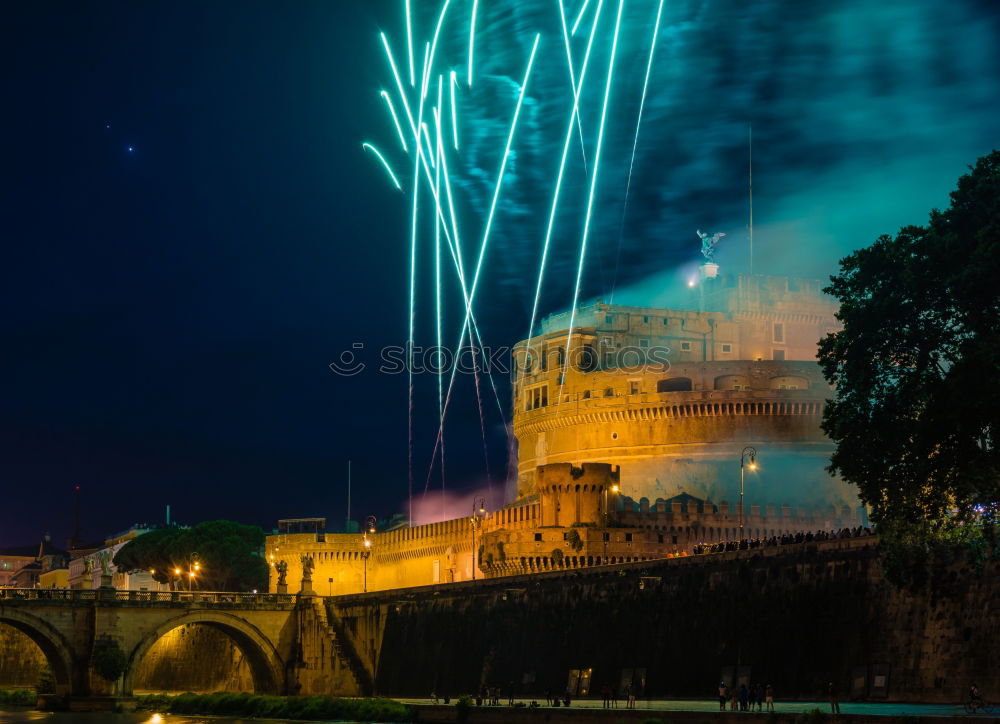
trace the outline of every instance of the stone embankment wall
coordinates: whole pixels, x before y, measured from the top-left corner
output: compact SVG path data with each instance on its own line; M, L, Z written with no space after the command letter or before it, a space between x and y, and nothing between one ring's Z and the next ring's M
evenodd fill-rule
M606 682L617 686L623 669L646 668L648 696L712 697L725 667L749 666L752 681L773 684L779 698L820 697L832 680L845 698L879 693L876 683L887 683L887 697L892 700L961 701L971 681L976 681L989 699L1000 699L1000 568L994 564L982 572L959 564L945 578L945 587L916 594L895 589L883 579L875 538L869 537L483 581L436 589L432 587L337 598L336 611L360 639L375 643L376 688L379 694L427 696L432 690L454 696L485 684L506 687L513 681L521 696L542 695L545 689L564 690L569 669L593 669L592 692Z
M242 692L254 690L251 672L242 652L226 634L209 626L196 624L180 626L163 635L143 657L136 675L135 686L136 691L156 691L207 692L223 691Z
M136 689L142 691L181 691L202 692L225 691L253 691L253 680L243 654L227 635L211 627L202 625L185 625L168 632L147 653L140 664L136 679ZM13 687L34 687L38 682L42 670L47 664L43 653L28 636L11 626L0 624L0 688Z
M41 672L47 664L43 653L28 636L12 626L0 624L0 688L35 687L39 681Z

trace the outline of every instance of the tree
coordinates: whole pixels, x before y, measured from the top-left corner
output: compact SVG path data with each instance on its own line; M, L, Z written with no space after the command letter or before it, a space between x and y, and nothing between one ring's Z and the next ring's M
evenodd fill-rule
M264 533L259 527L244 525L229 521L212 521L199 524L189 529L161 528L136 537L121 548L113 560L119 570L134 571L153 571L153 578L161 583L177 584L180 578L175 571L179 569L186 578L197 562L196 585L203 590L240 591L267 588L268 567L260 553L264 544Z
M127 657L116 640L104 635L96 641L93 649L92 660L94 671L102 678L110 682L116 681L124 672L127 665Z
M959 180L947 211L932 211L927 226L908 226L843 259L827 291L840 301L839 317L844 329L821 340L819 357L826 379L835 386L836 396L826 407L822 428L837 445L829 470L858 488L885 540L924 547L948 540L978 541L996 554L995 524L1000 496L1000 453L996 444L1000 426L1000 250L1000 152L994 150Z

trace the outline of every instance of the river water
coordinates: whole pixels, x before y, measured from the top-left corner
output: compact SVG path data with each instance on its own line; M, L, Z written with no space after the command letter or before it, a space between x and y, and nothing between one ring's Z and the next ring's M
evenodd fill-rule
M288 720L260 719L252 720L210 716L212 717L190 715L152 714L147 712L127 714L118 714L102 712L43 712L27 709L0 710L0 724L32 724L36 722L47 724L290 724ZM359 724L355 722L346 724Z

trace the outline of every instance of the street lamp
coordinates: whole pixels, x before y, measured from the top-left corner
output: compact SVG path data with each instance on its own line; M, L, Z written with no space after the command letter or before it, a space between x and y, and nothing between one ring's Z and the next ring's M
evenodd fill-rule
M369 516L366 520L366 529L363 538L362 544L363 548L360 555L364 563L364 568L363 591L367 593L367 561L371 554L372 540L368 534L375 534L377 519L373 516Z
M603 563L607 563L607 554L609 533L607 532L609 520L609 505L608 496L609 488L604 488L603 493L603 532L602 536L603 540ZM619 484L614 484L610 486L610 491L616 494L619 492Z
M472 580L474 581L476 577L477 557L477 552L475 544L475 534L477 523L484 519L486 514L485 505L485 498L479 498L478 500L474 498L472 506L472 516L471 520L472 538Z
M741 451L740 472L740 482L738 519L739 523L739 541L743 541L744 525L744 465L746 457L749 456L749 462L747 465L751 471L756 471L758 466L756 460L757 451L754 447L748 446ZM737 547L740 546L738 541Z

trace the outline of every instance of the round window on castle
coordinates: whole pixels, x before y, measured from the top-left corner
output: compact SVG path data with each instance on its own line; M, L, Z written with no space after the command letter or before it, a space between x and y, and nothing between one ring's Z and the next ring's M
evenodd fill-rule
M612 439L617 440L618 438L618 434L617 432L613 432L612 435Z

